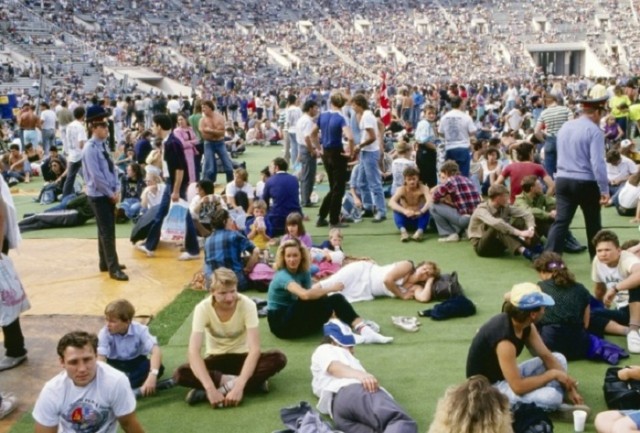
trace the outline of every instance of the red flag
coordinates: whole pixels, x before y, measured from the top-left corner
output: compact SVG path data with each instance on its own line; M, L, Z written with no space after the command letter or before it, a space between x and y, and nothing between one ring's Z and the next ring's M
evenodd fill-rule
M390 103L387 91L386 80L386 73L381 74L382 78L382 82L380 92L380 102L379 100L380 108L380 113L381 119L385 126L389 126L391 122L391 114Z

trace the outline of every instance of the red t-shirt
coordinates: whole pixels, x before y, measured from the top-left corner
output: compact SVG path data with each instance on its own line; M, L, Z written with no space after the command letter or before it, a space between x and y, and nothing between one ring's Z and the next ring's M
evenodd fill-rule
M541 179L547 176L545 169L539 164L531 162L516 162L506 166L502 173L502 177L510 179L510 201L513 205L516 196L520 194L522 191L521 183L523 178L530 175L534 175Z

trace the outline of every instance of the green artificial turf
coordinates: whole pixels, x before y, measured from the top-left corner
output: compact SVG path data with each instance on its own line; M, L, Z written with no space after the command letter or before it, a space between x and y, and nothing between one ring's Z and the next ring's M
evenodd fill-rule
M467 295L476 304L478 311L475 317L437 322L423 317L420 332L407 333L392 326L391 315L416 315L417 310L432 307L411 301L384 299L355 304L355 309L364 317L380 323L383 334L395 337L393 344L382 346L357 346L356 355L363 364L418 422L420 431L426 431L431 420L437 401L448 386L464 382L466 357L470 342L477 329L489 318L500 311L502 295L516 282L537 281L537 276L530 263L520 257L493 259L478 258L468 242L444 244L436 242L436 233L429 233L424 243L402 243L391 219L381 224L372 224L369 219L345 229L344 249L349 255L370 257L382 264L404 259L432 260L438 263L444 272L457 271ZM278 348L288 356L288 366L270 381L271 391L266 395L248 395L239 408L212 410L205 404L189 408L183 400L187 389L175 388L139 402L138 415L147 432L199 431L205 426L218 433L233 432L269 432L283 427L279 419L279 409L305 400L315 405L317 401L311 391L310 356L320 340L320 334L296 341L279 340L270 333L265 319L260 320L260 332L263 350ZM169 372L185 361L190 327L191 307L206 295L201 292L184 291L150 323L152 331L160 337L166 367ZM587 361L570 362L569 372L580 381L580 391L595 413L605 409L602 391L602 383L607 364ZM614 227L622 241L640 237L636 226L628 223L629 218L618 217L613 208L603 210L603 226ZM250 148L245 158L249 163L250 180L255 183L257 171L277 154L277 149ZM587 252L579 255L564 255L569 267L576 275L577 279L591 289L589 260ZM328 229L317 229L313 224L318 208L309 211L311 222L306 227L316 242L325 238ZM12 431L18 433L32 431L33 427L31 416L27 415L20 420ZM573 232L582 243L586 242L582 217L579 212L574 221ZM556 422L556 433L573 432L572 424ZM74 237L66 230L48 230L60 237ZM623 337L608 338L619 345L626 346ZM637 354L622 364L637 364ZM266 297L266 294L250 292L250 296ZM590 422L586 431L596 431ZM519 361L526 359L528 354L524 353Z

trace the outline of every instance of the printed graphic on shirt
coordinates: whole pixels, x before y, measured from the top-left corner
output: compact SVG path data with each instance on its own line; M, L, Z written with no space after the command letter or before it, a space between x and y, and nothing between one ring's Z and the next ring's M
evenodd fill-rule
M109 409L106 407L101 407L93 400L83 398L71 404L63 414L64 418L75 432L82 433L89 433L99 431L105 424L109 417Z

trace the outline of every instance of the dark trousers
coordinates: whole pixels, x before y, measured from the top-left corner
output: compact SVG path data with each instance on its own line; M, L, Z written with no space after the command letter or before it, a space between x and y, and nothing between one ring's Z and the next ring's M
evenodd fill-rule
M252 376L248 381L246 385L246 391L255 391L259 390L264 382L279 372L286 366L287 360L286 356L281 352L277 350L273 350L261 353ZM239 375L244 364L247 354L224 354L220 355L211 355L204 359L205 366L216 387L220 386L220 379L223 374L235 375ZM193 372L189 364L183 364L176 369L173 376L174 381L179 385L191 388L203 389L203 385L197 378Z
M172 182L167 182L156 216L149 230L145 244L146 248L150 251L155 251L160 240L161 230L163 222L170 209L173 184ZM194 255L199 254L199 247L196 230L189 211L187 212L186 221L186 226L185 247L188 253Z
M111 275L120 269L115 242L115 204L107 197L101 196L99 197L89 197L89 203L94 213L96 221L98 233L99 265L101 270L108 270Z
M584 181L565 178L556 178L556 209L557 213L556 218L549 232L546 249L562 254L565 243L565 239L570 225L578 206L580 207L583 213L585 222L588 246L591 259L595 258L595 248L592 244L592 241L597 232L602 228L601 224L600 203L600 191L595 181Z
M3 327L5 355L9 357L19 357L24 356L27 352L24 343L24 337L22 333L19 319L18 317L15 321L8 325Z
M130 384L133 389L138 388L144 384L150 372L150 359L143 355L141 355L133 359L124 360L107 359L107 364L124 373L128 377ZM158 377L162 376L164 372L164 366L160 365Z
M483 257L498 257L503 255L506 250L513 255L522 244L517 238L509 234L502 233L492 228L490 228L484 232L482 237L471 239L474 249L478 256Z
M342 431L353 433L372 433L376 432L393 433L418 433L417 424L396 402L388 393L380 389L372 393L364 389L363 385L359 383L343 387L335 394L332 404L333 419L337 428Z
M348 159L342 153L342 149L324 149L322 159L327 174L329 185L329 191L323 200L319 212L319 217L324 220L329 214L329 221L331 225L338 224L341 211L342 203L346 188L346 183L348 179L347 165Z
M330 296L326 296L315 300L304 301L298 300L286 309L272 310L268 310L268 321L271 332L280 339L290 339L304 337L319 332L324 324L329 320L334 313L343 322L350 326L355 319L359 317L350 303L346 300L342 294L335 294Z
M75 179L82 166L82 162L81 160L77 162L69 162L68 171L63 187L62 192L63 197L71 194L75 192L74 189Z
M431 188L435 187L438 183L437 162L437 151L429 149L424 145L419 145L416 154L416 163L419 169L421 182Z
M548 324L546 325L537 325L538 330L541 337L546 346L553 352L557 352L561 353L569 360L586 359L590 346L590 338L588 332L582 324L568 325L570 324Z

